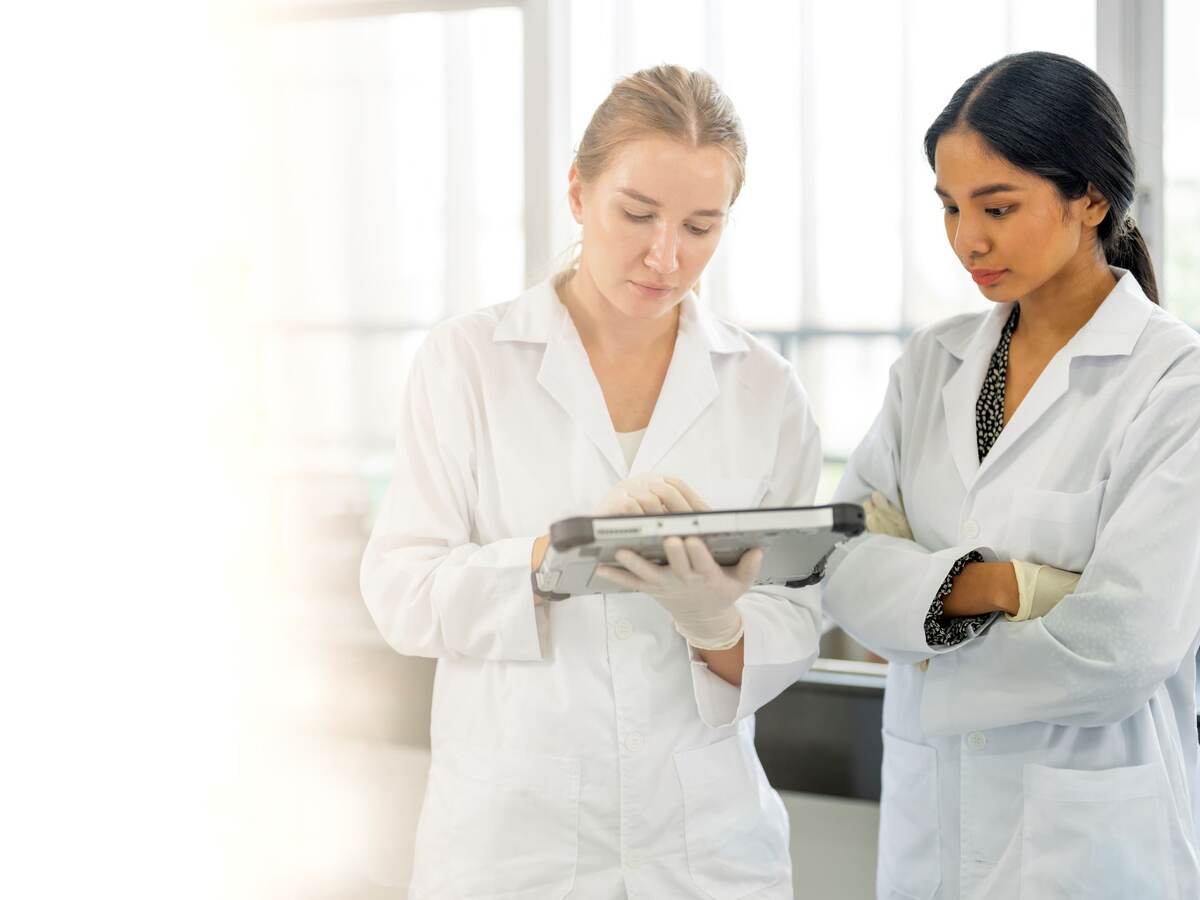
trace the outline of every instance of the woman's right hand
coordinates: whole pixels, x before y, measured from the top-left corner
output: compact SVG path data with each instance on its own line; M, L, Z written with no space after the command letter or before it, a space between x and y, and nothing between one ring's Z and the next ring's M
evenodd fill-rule
M1009 613L1007 617L1011 622L1043 617L1068 595L1074 591L1080 579L1080 574L1045 565L1041 565L1019 560L1012 560L1011 564L1015 572L1018 589L1018 607L1015 613Z
M593 514L597 516L640 515L683 512L704 512L712 509L689 485L678 477L644 473L621 481L606 494Z
M711 507L684 481L678 477L644 473L624 480L615 485L600 502L593 515L598 516L657 514L661 513L709 511ZM534 543L531 556L531 569L536 571L540 566L550 542L549 534L537 538Z

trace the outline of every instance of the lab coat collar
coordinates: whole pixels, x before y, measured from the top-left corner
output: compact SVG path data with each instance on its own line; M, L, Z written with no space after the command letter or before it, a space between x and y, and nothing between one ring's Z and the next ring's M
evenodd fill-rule
M749 351L745 338L735 329L712 316L690 291L681 302L680 323L672 358L650 422L632 466L627 466L602 394L573 321L558 298L551 278L537 285L510 304L496 328L493 340L544 343L546 347L538 375L538 381L593 443L620 479L653 468L719 394L711 355Z
M983 319L982 324L972 317L940 334L938 339L950 352L962 361L958 369L942 388L943 407L946 420L951 454L964 485L970 487L978 475L980 468L977 445L976 404L991 358L1013 305L1006 303L996 305Z
M1153 304L1147 297L1133 274L1125 269L1109 267L1118 282L1090 319L1063 349L1071 358L1087 356L1127 356L1131 354L1153 311Z
M711 315L690 291L682 301L678 334L671 361L650 423L628 474L652 471L702 413L720 395L711 355L743 352L749 349L741 335Z
M983 321L969 320L947 329L938 339L948 350L962 360L962 364L943 389L943 401L952 454L963 483L969 487L1030 429L1069 388L1071 363L1076 357L1127 356L1132 352L1152 312L1152 305L1130 272L1110 266L1117 283L1090 319L1053 358L1003 429L982 464L978 460L975 407L991 358L1013 304L998 304Z
M937 340L946 350L959 360L965 359L973 344L989 340L993 331L998 342L1000 332L995 330L997 320L1001 330L1012 308L1012 303L995 304L985 317L981 324L977 315L963 316L959 322L946 328L937 334Z
M1109 267L1118 282L1091 318L1070 341L1065 349L1070 357L1091 356L1130 355L1151 314L1153 306L1132 274L1127 270L1116 267ZM939 333L937 339L947 351L960 360L965 359L980 342L991 351L998 341L1000 332L1012 308L1012 303L997 304L981 325L977 317L971 316Z
M566 311L556 294L553 277L532 286L506 307L493 333L493 341L498 343L508 341L539 343L547 343L560 328Z
M715 317L693 292L689 291L681 302L680 333L686 332L710 352L723 354L747 352L749 348L742 333Z

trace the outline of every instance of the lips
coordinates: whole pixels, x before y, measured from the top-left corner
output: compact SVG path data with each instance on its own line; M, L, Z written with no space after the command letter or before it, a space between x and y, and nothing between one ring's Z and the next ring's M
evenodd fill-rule
M979 285L986 286L994 284L1007 273L1007 269L970 269L973 280Z
M629 282L641 292L649 296L660 297L671 292L674 288L670 285L664 285L634 281Z

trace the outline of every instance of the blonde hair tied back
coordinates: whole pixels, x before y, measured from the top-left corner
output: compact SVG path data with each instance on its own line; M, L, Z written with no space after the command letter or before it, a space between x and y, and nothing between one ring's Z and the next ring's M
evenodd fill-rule
M618 81L592 115L575 155L574 166L583 182L593 181L603 173L621 147L631 141L653 136L666 136L692 147L715 145L726 151L734 165L734 182L731 203L736 199L744 183L747 146L741 121L731 101L711 75L701 70L689 70L679 65L660 65L638 71ZM572 257L562 275L573 272L578 263L578 241L571 252Z
M669 137L693 147L717 145L729 154L735 166L733 200L738 196L745 178L746 144L742 124L731 101L709 74L700 70L692 71L678 65L662 65L638 71L618 81L593 114L575 155L574 165L583 181L593 180L603 172L618 149L630 141L654 135Z

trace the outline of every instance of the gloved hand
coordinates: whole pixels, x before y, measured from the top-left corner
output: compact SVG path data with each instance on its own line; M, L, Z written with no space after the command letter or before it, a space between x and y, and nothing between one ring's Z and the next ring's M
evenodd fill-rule
M1006 614L1007 621L1022 621L1043 616L1055 607L1063 598L1074 590L1080 578L1080 574L1045 565L1041 565L1019 560L1012 560L1011 564L1015 570L1019 596L1019 609L1016 615Z
M909 540L913 540L913 535L903 511L892 505L885 495L875 490L863 504L866 528L869 532L878 533Z
M725 650L734 647L743 636L743 623L734 603L752 586L762 564L763 556L761 549L748 550L735 566L720 567L700 537L669 537L662 542L669 565L657 565L628 550L617 551L616 558L628 571L609 566L598 567L597 574L628 589L650 594L673 616L676 630L694 647L701 650Z
M601 501L593 515L599 516L618 515L635 515L682 512L709 511L709 507L689 485L680 478L649 473L643 473L624 480L615 485Z
M624 480L616 484L601 501L593 514L597 516L630 515L707 511L711 509L687 483L678 477L644 473ZM540 568L550 542L550 535L542 535L534 540L531 555L531 570L535 572ZM543 598L537 594L535 588L534 599L535 606L542 603Z

